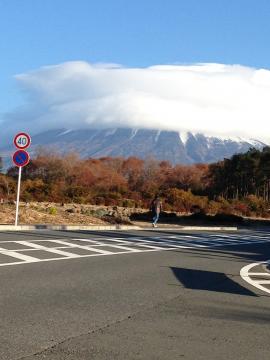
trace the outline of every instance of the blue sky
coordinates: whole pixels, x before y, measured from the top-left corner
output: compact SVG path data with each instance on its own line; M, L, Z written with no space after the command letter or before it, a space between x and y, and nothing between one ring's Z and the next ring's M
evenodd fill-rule
M157 64L178 64L207 63L239 64L259 68L270 68L270 49L269 45L270 33L270 1L266 0L140 0L133 1L123 0L0 0L0 113L12 109L22 101L21 93L13 77L16 74L28 72L46 65L51 65L76 60L86 61L92 63L118 63L128 67L145 67Z

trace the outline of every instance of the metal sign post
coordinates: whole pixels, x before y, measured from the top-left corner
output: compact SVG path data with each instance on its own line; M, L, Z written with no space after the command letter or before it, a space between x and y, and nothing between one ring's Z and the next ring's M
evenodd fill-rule
M19 168L18 181L17 194L16 205L15 226L16 228L18 225L19 213L19 209L20 193L21 183L22 167L26 166L29 162L30 161L30 157L28 153L24 150L22 149L26 149L31 143L31 139L29 135L25 133L20 133L15 136L14 140L14 144L19 150L16 151L13 156L13 161L15 165Z
M15 225L16 226L18 225L19 209L20 192L21 183L21 179L22 167L19 167L18 183L17 192L16 208Z

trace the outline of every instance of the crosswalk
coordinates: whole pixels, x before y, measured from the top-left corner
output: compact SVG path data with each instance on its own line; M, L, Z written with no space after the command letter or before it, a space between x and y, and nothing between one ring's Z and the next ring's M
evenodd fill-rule
M109 237L95 236L88 238L64 238L20 240L4 240L0 241L0 267L41 262L100 256L117 255L121 254L149 252L169 250L194 249L207 249L219 247L227 247L270 242L269 232L258 232L247 233L210 233L194 234L188 233L178 234L168 233L164 236L162 233L156 234L150 234L139 236L124 234L120 237Z

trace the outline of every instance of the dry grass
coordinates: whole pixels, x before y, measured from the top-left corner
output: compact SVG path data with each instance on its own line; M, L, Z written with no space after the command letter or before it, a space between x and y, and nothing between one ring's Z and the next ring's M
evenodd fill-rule
M75 225L79 224L88 225L98 225L107 224L107 222L101 219L90 214L81 213L81 208L78 206L61 206L56 204L40 203L35 203L31 204L23 204L20 206L19 219L19 224L55 224L59 225L64 224ZM0 204L0 224L14 224L15 218L15 205Z

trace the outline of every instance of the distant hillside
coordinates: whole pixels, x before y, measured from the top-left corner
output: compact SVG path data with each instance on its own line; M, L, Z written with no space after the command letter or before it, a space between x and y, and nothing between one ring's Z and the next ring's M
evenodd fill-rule
M181 133L170 131L164 131L140 129L117 128L115 129L104 129L100 130L92 129L71 130L61 129L44 132L37 135L33 136L32 141L31 152L34 152L37 147L44 146L54 149L62 153L73 151L78 152L83 158L90 157L97 158L107 156L121 156L126 157L135 156L143 159L151 157L161 160L167 160L174 164L180 163L184 164L203 163L209 163L231 157L233 154L245 152L252 147L261 148L267 144L251 139L210 137L202 134L186 133ZM3 149L5 154L11 152L11 147Z

